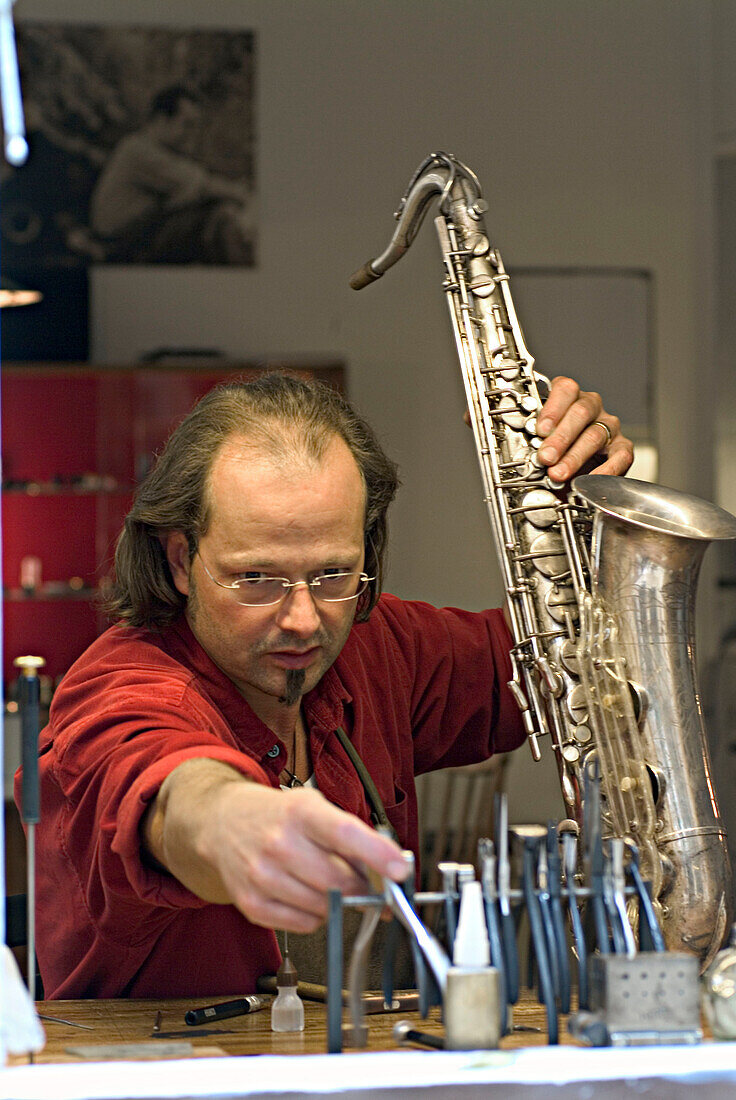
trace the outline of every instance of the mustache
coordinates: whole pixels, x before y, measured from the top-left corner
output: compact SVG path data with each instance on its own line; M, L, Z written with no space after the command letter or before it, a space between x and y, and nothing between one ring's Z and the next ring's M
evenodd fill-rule
M258 656L278 650L288 650L301 653L305 652L317 646L325 647L331 643L331 637L327 631L320 629L307 641L283 631L274 638L256 644L252 649L253 654Z

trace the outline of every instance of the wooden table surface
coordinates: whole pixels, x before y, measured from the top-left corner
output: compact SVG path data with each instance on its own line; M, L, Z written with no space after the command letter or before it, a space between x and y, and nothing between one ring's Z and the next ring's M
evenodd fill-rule
M130 1058L265 1054L288 1055L327 1053L327 1012L325 1004L305 1000L305 1030L299 1033L275 1033L270 1029L270 1006L273 998L267 995L265 1009L250 1014L192 1027L185 1024L184 1013L197 1005L188 999L166 1000L98 1000L37 1002L37 1009L42 1016L52 1016L71 1023L42 1019L47 1038L45 1049L35 1056L36 1063L82 1061L84 1056L72 1053L71 1048L99 1046L113 1044L146 1044L151 1052L144 1056L133 1048L127 1054ZM437 1008L424 1020L416 1013L398 1012L367 1015L369 1051L398 1050L392 1031L398 1019L409 1019L417 1029L441 1035L443 1031ZM545 1012L528 993L514 1009L514 1023L533 1030L517 1030L502 1039L501 1047L505 1049L545 1045L547 1041ZM191 1043L191 1051L167 1053L168 1044ZM571 1043L563 1018L560 1027L560 1042ZM161 1030L154 1035L153 1028L159 1010L161 1014ZM73 1023L87 1024L93 1031L74 1027ZM11 1064L26 1062L27 1058L14 1057ZM230 998L212 998L211 1004ZM350 1021L345 1010L343 1016L346 1023ZM345 1052L355 1049L345 1045ZM126 1051L116 1056L126 1058Z

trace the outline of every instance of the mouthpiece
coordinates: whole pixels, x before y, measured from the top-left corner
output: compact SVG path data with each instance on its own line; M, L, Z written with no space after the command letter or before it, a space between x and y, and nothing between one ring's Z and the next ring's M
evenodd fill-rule
M357 290L362 289L382 276L383 272L376 272L372 265L371 260L365 264L352 275L349 281L352 289Z

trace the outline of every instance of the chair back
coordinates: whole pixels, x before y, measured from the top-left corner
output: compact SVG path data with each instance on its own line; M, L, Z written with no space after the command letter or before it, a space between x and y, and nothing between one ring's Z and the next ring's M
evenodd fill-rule
M440 889L441 880L437 865L442 861L477 864L477 844L480 837L493 837L494 796L504 790L506 772L510 754L498 754L479 764L446 769L420 776L417 780L421 836L422 889L430 892Z

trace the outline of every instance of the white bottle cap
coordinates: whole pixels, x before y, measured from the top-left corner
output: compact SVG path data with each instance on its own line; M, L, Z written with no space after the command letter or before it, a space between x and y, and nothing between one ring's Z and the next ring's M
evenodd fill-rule
M478 881L463 883L457 929L453 952L453 966L471 968L486 967L490 966L490 952L481 885Z

